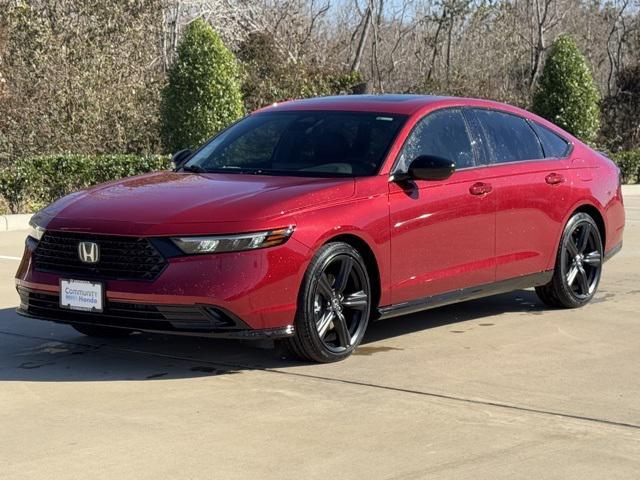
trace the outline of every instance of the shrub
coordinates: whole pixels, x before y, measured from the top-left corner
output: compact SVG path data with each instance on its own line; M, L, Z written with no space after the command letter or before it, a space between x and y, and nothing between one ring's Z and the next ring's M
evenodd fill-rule
M161 59L163 30L164 0L124 1L103 2L92 0L75 0L71 2L44 0L35 2L22 0L14 1L0 0L0 119L0 166L8 164L18 157L70 151L89 154L113 152L147 153L160 151L158 111L161 88L165 75Z
M243 114L242 94L240 88L238 64L234 56L225 46L220 38L208 23L202 19L196 19L187 28L178 49L178 58L170 70L168 84L163 92L163 103L162 107L164 140L168 150L173 152L185 148L194 148L238 118Z
M553 45L547 59L534 96L532 108L534 112L554 123L586 142L591 142L595 140L599 125L599 93L596 87L586 60L571 37L564 35L559 37Z
M168 169L171 165L170 157L157 155L140 156L130 155L52 155L31 157L15 161L12 166L0 170L0 194L12 213L35 211L69 193L108 181L158 170Z
M611 158L613 159L620 169L623 183L635 183L640 182L640 150L631 150L610 154Z

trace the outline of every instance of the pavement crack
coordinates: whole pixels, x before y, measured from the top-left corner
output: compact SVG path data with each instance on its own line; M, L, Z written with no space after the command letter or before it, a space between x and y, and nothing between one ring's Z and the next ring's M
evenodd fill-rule
M177 355L126 348L105 344L95 345L30 335L1 331L0 334L37 340L56 341L60 343L84 347L96 350L102 349L164 358L201 365L205 364L229 369L242 370L256 370L268 373L277 374L370 388L458 402L475 405L479 405L547 416L556 417L631 429L640 430L640 424L616 421L607 419L574 414L488 400L476 399L448 394L371 383L323 376L297 372L285 371L273 368L256 365L248 365L240 363L231 363L199 359Z
M621 422L605 419L535 408L487 400L476 399L446 394L389 386L321 376L291 372L285 372L267 368L263 370L273 373L298 376L322 380L361 386L417 395L448 400L470 404L481 405L544 415L584 421L640 430L640 425L626 422Z

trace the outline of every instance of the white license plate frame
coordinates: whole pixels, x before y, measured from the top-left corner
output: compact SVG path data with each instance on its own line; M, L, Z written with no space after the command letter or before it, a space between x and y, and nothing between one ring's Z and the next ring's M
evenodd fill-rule
M60 279L59 284L60 288L59 303L60 308L67 310L100 313L104 312L104 304L105 292L104 283L73 279Z

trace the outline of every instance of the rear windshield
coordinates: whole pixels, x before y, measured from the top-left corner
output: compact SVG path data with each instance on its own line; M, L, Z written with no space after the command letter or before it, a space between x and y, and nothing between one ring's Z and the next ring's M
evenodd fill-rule
M259 113L247 117L215 137L197 152L185 165L185 169L210 172L294 175L321 177L360 176L375 175L407 116L362 112L328 111L289 111Z

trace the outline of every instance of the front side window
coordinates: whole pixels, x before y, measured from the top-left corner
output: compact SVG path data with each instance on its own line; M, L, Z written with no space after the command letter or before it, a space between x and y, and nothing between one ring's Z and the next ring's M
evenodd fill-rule
M544 158L540 142L532 129L524 119L515 115L492 110L474 109L475 114L483 129L496 163L504 163Z
M550 130L532 121L530 124L535 131L542 144L545 158L562 158L566 156L570 149L569 143L559 136Z
M206 172L243 173L324 177L357 176L375 175L401 126L407 116L361 112L327 111L286 111L260 113L249 116L216 137L202 148L186 163L185 168Z
M473 149L462 112L458 109L443 109L430 113L418 122L404 144L398 163L398 169L405 171L409 168L409 163L419 156L428 155L441 157L454 162L457 169L470 167L474 166Z

